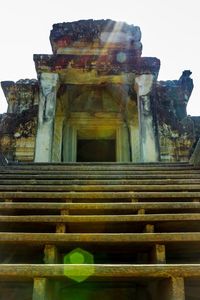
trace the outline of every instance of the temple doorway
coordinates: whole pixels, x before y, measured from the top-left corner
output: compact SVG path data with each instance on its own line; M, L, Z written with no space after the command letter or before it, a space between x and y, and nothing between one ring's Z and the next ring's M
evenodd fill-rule
M114 139L90 139L86 140L82 139L78 139L77 142L77 162L115 162L116 160L116 140Z
M104 126L83 127L85 126L81 127L77 130L76 139L76 155L77 153L76 162L116 162L116 128L107 128Z
M110 118L104 114L101 118L101 116L98 117L90 116L84 119L83 115L75 115L76 119L71 116L71 118L67 120L63 129L63 138L62 157L62 161L69 162L111 162L130 161L129 150L128 133L127 128L124 124L122 119L118 116L114 119L113 115L109 115Z

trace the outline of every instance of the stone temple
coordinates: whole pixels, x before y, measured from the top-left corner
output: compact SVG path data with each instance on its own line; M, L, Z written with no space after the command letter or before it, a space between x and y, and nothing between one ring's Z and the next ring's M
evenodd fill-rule
M0 299L19 300L88 300L93 299L118 300L196 300L200 299L200 196L200 118L188 116L186 109L193 87L190 70L184 70L177 80L158 81L160 62L158 58L142 56L141 32L140 27L110 20L83 20L74 22L55 24L49 36L53 54L35 54L33 58L38 79L22 79L16 82L10 81L0 82L8 104L7 113L0 115Z
M86 161L113 162L152 162L161 161L165 162L188 161L194 144L200 135L200 119L187 116L186 107L193 88L193 83L190 77L191 71L184 71L178 80L168 81L157 81L160 65L159 59L152 57L142 57L141 31L139 27L109 20L88 20L69 23L54 24L50 36L53 54L49 55L40 54L34 55L34 59L38 80L20 80L16 82L8 81L2 82L2 87L8 103L8 113L1 115L0 123L0 143L2 151L9 160L19 161L52 162L82 162Z

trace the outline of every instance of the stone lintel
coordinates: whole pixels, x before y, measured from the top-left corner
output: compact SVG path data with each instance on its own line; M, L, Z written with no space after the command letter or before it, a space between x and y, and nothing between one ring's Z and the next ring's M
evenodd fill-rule
M110 76L114 75L115 76L120 75L123 73L146 74L153 74L157 76L159 71L160 65L160 60L154 57L136 57L129 52L125 51L124 54L127 58L125 62L121 63L117 61L117 55L116 50L106 55L92 55L84 54L85 55L62 54L52 55L36 54L33 56L37 72L39 74L43 72L55 72L60 73L65 72L69 69L73 69L84 70L90 73L90 72L94 71L98 72L98 76L103 76L107 75Z

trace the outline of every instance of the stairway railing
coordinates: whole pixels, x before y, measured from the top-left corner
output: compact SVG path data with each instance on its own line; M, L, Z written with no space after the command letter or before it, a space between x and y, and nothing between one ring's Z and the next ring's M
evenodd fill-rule
M8 161L4 155L0 152L0 166L6 166L8 163Z
M189 163L193 164L195 166L200 166L200 139L199 139L193 152L190 158Z

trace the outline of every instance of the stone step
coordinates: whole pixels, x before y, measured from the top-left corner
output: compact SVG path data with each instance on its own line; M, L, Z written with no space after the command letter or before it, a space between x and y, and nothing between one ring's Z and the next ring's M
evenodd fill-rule
M60 223L91 223L93 224L98 223L136 223L143 222L147 223L164 222L169 222L176 221L174 222L183 221L190 221L195 222L200 221L200 213L184 213L180 214L155 214L123 215L75 215L43 215L9 216L0 216L0 223L51 223L49 224Z
M27 245L32 245L34 246L43 245L69 246L72 242L74 247L75 243L76 244L83 246L90 244L92 245L96 244L100 244L109 245L118 243L131 244L153 245L157 243L159 244L170 245L178 244L183 246L183 243L187 245L191 243L199 245L200 241L200 232L174 233L113 233L72 233L68 234L48 233L24 233L0 232L0 245L20 245L18 244Z
M200 202L200 171L187 164L168 165L156 164L89 164L71 164L20 164L2 168L0 172L0 230L0 246L6 259L12 252L12 248L18 249L15 254L18 260L23 262L20 256L20 250L35 247L33 251L27 254L28 261L34 261L30 255L34 254L40 257L46 255L44 250L46 245L57 246L60 256L67 249L71 247L87 247L96 251L107 248L106 253L120 246L125 256L127 249L132 256L145 250L148 255L154 255L155 245L161 245L165 255L165 245L166 247L166 262L173 261L174 257L179 261L199 261L198 257L200 242ZM64 265L32 264L1 264L0 273L0 280L7 281L17 280L34 281L33 290L36 288L39 278L65 279L70 272L86 273L90 271L91 278L107 281L120 280L138 280L155 278L160 279L177 277L184 288L183 278L200 278L200 264L178 264L174 265L164 264L133 264ZM179 252L184 256L179 259ZM159 248L155 254L159 256ZM117 262L127 261L122 259Z
M83 265L75 264L70 265L52 264L1 264L0 273L0 278L5 281L14 279L25 280L29 280L32 278L40 277L45 278L64 279L70 274L79 274L76 276L80 276L80 274L91 274L91 278L94 277L97 279L104 278L104 281L111 280L116 280L116 278L124 278L128 279L137 278L168 278L172 277L191 278L200 277L200 264L144 264L140 265L136 264L82 264Z
M200 191L200 185L194 185L196 184L191 185L187 184L187 185L146 185L141 184L141 185L105 185L53 185L49 184L51 185L0 185L0 191L17 191L15 192L20 191L34 192L32 191L41 192L74 192L94 192L99 192L97 191L104 192L109 192L134 191L138 192L141 191L145 192L152 191L162 191L166 193L168 191Z
M111 199L113 200L124 199L132 201L140 199L167 199L167 198L178 201L176 199L182 200L188 198L192 201L200 198L200 192L193 191L187 192L178 191L171 192L167 191L159 192L126 192L128 191L122 192L52 192L40 192L34 191L36 192L26 191L22 192L16 191L8 191L6 192L0 191L0 199L5 199L3 200L10 199L61 199L65 201L75 199L89 199L93 200L100 199Z
M64 175L89 175L87 174L94 175L125 175L167 175L169 176L174 174L179 175L184 174L188 175L191 174L195 174L200 175L200 170L198 169L193 169L195 170L190 169L186 170L185 169L177 170L164 170L166 169L160 170L157 169L153 170L119 170L115 169L113 170L109 170L108 168L105 170L95 170L97 169L91 170L57 170L51 169L53 170L43 170L29 169L25 170L21 169L1 169L0 172L1 175L8 174L25 174L23 175L33 174L44 175L42 174L53 175L61 174Z
M7 179L21 179L19 180L34 179L54 180L56 179L67 180L71 179L72 180L122 180L142 180L146 179L153 180L157 180L164 179L162 180L181 179L194 179L199 180L200 178L200 174L195 174L192 173L188 175L186 172L182 174L157 174L152 175L142 174L137 175L135 174L124 175L120 173L121 174L105 174L99 175L87 173L88 174L59 174L61 173L55 174L45 174L47 173L42 174L38 174L37 172L34 174L22 174L14 172L10 173L0 174L0 179L6 180Z
M171 178L161 179L157 178L153 179L131 179L123 180L117 179L103 180L105 179L99 180L95 180L97 179L92 180L76 179L73 180L69 179L46 179L46 180L42 178L30 179L32 178L24 179L0 179L0 185L156 185L154 184L161 185L167 185L171 184L176 185L183 185L187 184L190 185L199 184L200 186L200 178L198 179L175 179Z
M61 164L53 163L16 163L10 164L3 166L1 166L1 170L36 170L38 171L43 170L47 170L51 171L58 170L62 171L71 170L92 170L90 171L99 170L126 170L136 170L143 171L148 170L146 171L157 170L197 170L200 168L188 163L137 163L139 164L131 163L108 163L104 162L96 163L85 163L75 162L73 163L59 163Z
M172 166L176 165L181 166L188 165L193 166L193 164L191 164L188 162L164 162L160 161L154 162L22 162L10 161L7 163L11 166L15 166L15 165L19 166L19 165L23 166L24 165L29 166L33 165L46 166L52 165L53 166L64 166L83 165L88 166L109 165L113 166L120 165L126 165L145 166L161 166L159 165L168 166Z
M32 168L39 169L73 169L127 169L143 169L141 170L150 169L179 169L183 168L187 169L189 168L194 169L199 168L195 166L186 162L187 163L136 163L128 162L130 163L108 162L80 162L58 163L40 163L36 162L38 163L8 163L10 164L4 166L5 168L10 169L34 169Z
M14 210L17 215L17 210L43 210L41 211L50 210L68 210L73 212L78 210L87 211L95 211L100 212L98 211L108 212L112 210L123 211L123 210L133 212L138 212L138 210L144 209L145 211L162 210L160 211L169 210L175 211L180 210L191 210L200 211L200 202L160 202L154 203L156 202L128 203L70 203L49 203L45 202L41 203L33 202L0 202L0 211L10 210Z

